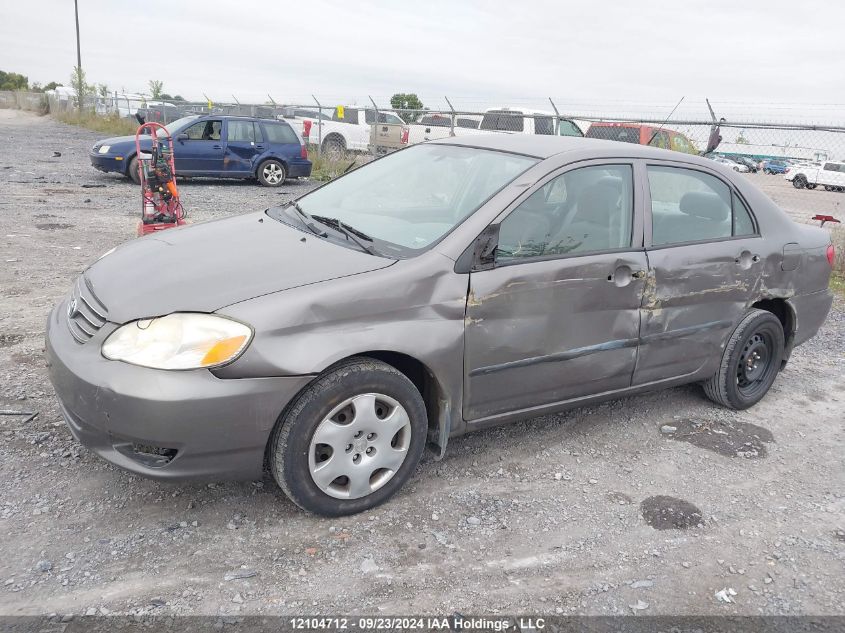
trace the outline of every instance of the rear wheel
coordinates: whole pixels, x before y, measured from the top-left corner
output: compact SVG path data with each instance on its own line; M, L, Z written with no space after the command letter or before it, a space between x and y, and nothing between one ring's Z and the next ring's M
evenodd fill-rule
M336 136L330 136L322 143L322 152L332 158L340 158L346 151L346 146L343 138Z
M775 379L782 363L785 340L783 328L779 320L770 312L753 308L742 320L731 335L725 347L717 373L703 384L706 395L714 402L733 409L745 409L759 402L768 391Z
M137 156L133 156L128 164L127 171L127 177L131 179L135 184L140 184L140 178L138 166L138 161Z
M825 191L827 191L829 192L834 190L834 187L828 186L830 185L825 185L824 187Z
M262 185L272 187L276 187L283 184L287 176L286 168L280 161L273 159L268 159L260 164L257 171L257 178Z
M807 182L806 187L806 188L811 189L811 190L816 188L816 183L811 183Z
M292 404L279 420L271 438L268 453L272 474L287 496L301 508L326 516L343 516L365 511L386 501L411 477L422 455L427 431L427 415L420 392L406 376L387 364L369 358L353 358L318 377Z

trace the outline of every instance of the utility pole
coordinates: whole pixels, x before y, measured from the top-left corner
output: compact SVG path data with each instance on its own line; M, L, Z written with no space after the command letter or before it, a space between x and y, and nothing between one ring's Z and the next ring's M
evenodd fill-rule
M84 92L83 77L82 73L80 39L78 12L78 0L74 0L77 50L77 83L78 107L80 114L82 113Z

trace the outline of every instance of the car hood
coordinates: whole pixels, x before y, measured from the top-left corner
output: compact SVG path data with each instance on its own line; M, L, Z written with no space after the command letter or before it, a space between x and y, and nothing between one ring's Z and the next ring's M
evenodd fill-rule
M122 323L141 318L159 316L178 311L213 312L225 306L274 292L387 267L396 261L339 245L279 222L260 212L202 224L167 230L128 242L96 262L86 270L85 275L94 293L107 308L109 322Z
M135 135L129 135L125 136L113 137L97 141L97 146L106 145L113 147L130 144L134 149L135 141ZM141 148L148 148L151 144L151 138L147 135L143 135L140 140Z

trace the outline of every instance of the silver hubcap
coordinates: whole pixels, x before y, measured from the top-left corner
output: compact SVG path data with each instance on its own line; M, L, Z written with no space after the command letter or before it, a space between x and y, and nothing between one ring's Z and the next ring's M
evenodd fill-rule
M278 184L282 181L284 172L283 168L279 165L275 163L270 163L263 168L263 175L266 181L271 184Z
M318 426L312 438L309 451L309 469L313 480L320 489L331 497L342 499L353 499L367 496L385 485L395 474L404 462L410 446L411 436L411 423L406 410L394 399L383 394L367 393L348 398L332 410Z

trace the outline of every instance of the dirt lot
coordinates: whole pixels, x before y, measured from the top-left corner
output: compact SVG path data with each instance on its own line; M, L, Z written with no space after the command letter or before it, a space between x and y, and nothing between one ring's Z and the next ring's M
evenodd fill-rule
M270 479L243 484L163 484L141 479L111 467L77 444L62 421L43 363L43 325L47 314L87 264L119 242L133 238L139 204L137 188L117 176L94 172L86 156L96 134L13 111L0 110L0 409L39 412L31 423L20 416L0 416L0 530L4 543L0 560L0 614L96 613L224 614L521 612L615 614L845 614L845 414L845 307L840 299L820 335L797 351L763 403L742 414L715 407L694 385L541 418L456 439L442 463L426 456L413 481L392 502L373 512L337 521L306 515L286 500ZM284 201L311 186L303 181L274 191L248 183L207 182L185 183L182 194L195 222L240 213ZM794 190L781 177L750 176L800 219L819 211L836 211L845 194ZM723 589L733 603L721 602L715 594Z

